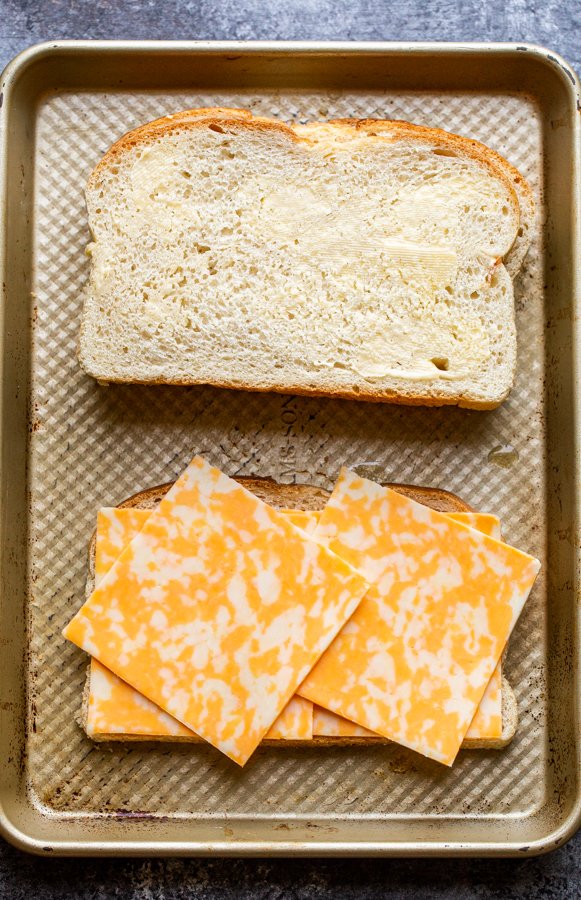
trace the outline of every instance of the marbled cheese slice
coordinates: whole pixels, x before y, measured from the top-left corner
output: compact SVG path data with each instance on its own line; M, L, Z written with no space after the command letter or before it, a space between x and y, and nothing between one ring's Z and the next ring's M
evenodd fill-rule
M299 688L300 694L362 726L447 765L451 766L540 568L538 560L390 490L343 470L314 535L359 569L374 584L354 615Z
M311 740L313 736L313 703L295 694L284 708L264 737L269 740Z
M502 737L502 663L499 662L488 684L467 732L465 737L473 739L496 739ZM499 541L501 540L501 533L500 520L495 515L473 512L448 513L450 518L474 528L483 533Z
M501 662L499 662L493 673L465 737L473 739L499 739L502 735L502 691ZM377 733L371 731L319 706L314 705L313 716L313 732L314 736L367 737L380 737ZM474 512L445 513L450 518L474 528L483 533L500 540L501 535L499 518L493 515Z
M313 736L334 737L363 737L380 739L381 736L329 710L315 704L313 706Z
M471 739L492 739L501 738L503 729L502 720L502 665L500 660L489 681L465 736Z
M89 736L103 739L111 735L122 735L158 738L178 737L184 740L199 740L198 736L137 691L92 657L90 668L86 723L86 731ZM95 584L98 584L125 548L141 529L151 514L151 510L128 508L103 508L98 513L95 552ZM312 738L312 702L295 695L285 707L264 737L274 740L308 740ZM311 522L302 518L297 519L298 526ZM288 518L294 522L293 516L289 513Z
M499 663L492 676L465 737L473 739L498 739L502 737L502 683ZM379 734L371 731L323 707L313 704L313 736L363 737L382 738Z
M201 740L197 735L129 685L93 657L90 664L89 687L85 727L89 737L104 739L108 736L121 734L136 737L193 739Z
M499 541L501 540L501 534L500 521L497 516L491 514L469 511L463 512L444 513L448 518L473 528Z
M311 536L315 531L321 514L319 511L307 511L288 509L281 509L281 513L287 517L296 527L300 528Z
M187 741L201 741L200 737L133 688L92 657L91 661L86 723L86 732L90 737L103 739L115 735L160 739L177 738ZM313 732L313 704L295 694L277 718L264 737L269 740L311 740Z
M286 518L197 456L169 491L63 633L140 692L241 765L246 762L304 678L362 600L369 584L347 563L288 522Z

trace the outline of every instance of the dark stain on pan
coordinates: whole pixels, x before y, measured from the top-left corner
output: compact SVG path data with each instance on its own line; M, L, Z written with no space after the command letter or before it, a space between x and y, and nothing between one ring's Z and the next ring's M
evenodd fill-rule
M114 810L114 816L119 819L126 820L166 820L170 817L164 816L159 816L149 812L119 808L119 809Z

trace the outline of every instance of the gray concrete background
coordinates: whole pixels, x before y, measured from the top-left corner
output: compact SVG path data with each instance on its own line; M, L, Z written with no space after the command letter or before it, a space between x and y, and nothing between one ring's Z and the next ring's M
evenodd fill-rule
M0 67L24 47L39 41L60 38L240 39L459 40L525 41L542 44L560 52L576 69L581 69L581 0L334 0L140 0L0 0ZM531 860L293 860L42 860L21 853L0 841L0 898L104 900L120 897L129 900L181 900L187 898L254 898L315 900L383 897L406 898L480 898L568 900L581 895L581 835L548 857Z

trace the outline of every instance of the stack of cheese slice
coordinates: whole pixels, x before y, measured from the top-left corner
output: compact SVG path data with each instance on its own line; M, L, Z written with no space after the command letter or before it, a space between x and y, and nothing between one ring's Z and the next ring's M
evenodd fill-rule
M88 675L83 715L83 726L90 737L97 741L153 739L191 741L201 740L195 733L170 716L93 658ZM367 742L380 736L295 694L264 737L266 741L310 741L321 737L328 744L330 739L363 738ZM95 584L99 583L123 550L141 529L151 513L150 509L130 508L104 508L98 512L95 546L94 569ZM501 662L492 676L465 737L473 741L484 741L500 746L503 733ZM500 522L496 516L473 512L450 512L450 517L500 540ZM313 534L321 514L313 511L283 510L293 524Z
M243 765L263 738L310 740L315 735L384 736L451 766L466 734L494 736L500 727L500 656L540 568L536 559L499 541L495 517L437 513L389 489L343 471L323 513L277 511L197 457L154 510L106 509L99 514L95 563L96 589L63 633L93 656L86 727L89 734L118 733L156 737L203 738Z

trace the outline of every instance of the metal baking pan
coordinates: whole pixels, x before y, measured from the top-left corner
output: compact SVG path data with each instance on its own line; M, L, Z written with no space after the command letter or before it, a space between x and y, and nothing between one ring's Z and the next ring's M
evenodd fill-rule
M532 46L469 44L306 44L59 42L35 47L16 58L2 75L2 373L0 705L2 765L0 769L1 826L5 837L26 850L56 854L532 855L558 846L576 830L581 818L579 678L579 484L578 318L579 86L571 69L555 54ZM251 394L204 387L99 386L80 371L75 354L88 239L83 187L90 170L114 139L136 125L168 112L204 105L241 106L285 119L380 116L433 125L485 141L526 173L538 199L539 223L525 267L516 284L519 354L517 382L508 400L496 412L409 408L303 397ZM453 490L476 508L500 514L507 539L542 558L544 571L511 641L505 670L518 698L520 725L514 742L503 752L464 751L451 771L398 748L260 749L242 772L206 746L93 745L77 725L85 666L85 656L61 638L60 629L83 600L87 545L98 506L116 503L136 491L174 478L194 452L202 452L228 472L330 485L341 462L386 481L421 483Z

